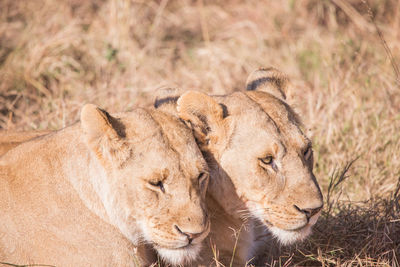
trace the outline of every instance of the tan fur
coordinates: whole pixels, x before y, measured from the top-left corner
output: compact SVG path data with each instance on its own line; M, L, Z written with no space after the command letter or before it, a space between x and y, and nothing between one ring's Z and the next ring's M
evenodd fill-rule
M313 164L311 142L300 129L300 123L296 114L285 101L289 86L288 78L276 69L270 68L258 70L250 75L247 87L255 91L239 92L223 96L209 96L202 93L190 91L185 93L178 99L175 111L171 107L171 103L158 107L175 114L186 121L194 129L194 134L211 170L211 178L206 200L211 218L211 230L207 243L208 247L202 251L202 260L198 264L210 265L216 262L213 258L216 254L219 262L229 266L234 253L233 266L243 266L260 252L260 233L271 232L283 243L292 243L303 239L309 235L312 226L317 220L322 203L322 196L318 185L312 172ZM261 159L269 155L274 156L273 164L263 164ZM259 231L261 225L266 226L268 230ZM170 94L176 97L178 93L170 90ZM306 212L312 217L307 219ZM236 252L233 253L236 241ZM310 149L305 156L308 147Z
M22 132L6 131L0 131L0 156L4 154L9 150L15 147L21 143L27 141L36 137L45 135L49 133L51 133L51 131L26 131Z
M199 151L189 129L175 118L160 111L140 109L127 113L118 114L116 118L92 105L86 105L81 112L81 122L54 133L26 142L10 150L0 158L0 261L18 265L45 264L60 266L148 266L154 259L152 249L158 250L165 260L176 264L188 262L197 256L199 243L208 235L209 223L204 204L204 199L208 178L206 164ZM187 234L193 234L193 242L188 246ZM156 184L163 181L163 190Z

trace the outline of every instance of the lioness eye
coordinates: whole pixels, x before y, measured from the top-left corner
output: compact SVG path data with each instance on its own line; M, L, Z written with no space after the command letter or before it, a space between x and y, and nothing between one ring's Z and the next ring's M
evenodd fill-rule
M203 187L205 183L206 182L208 177L207 173L202 172L202 173L199 174L198 179L200 187Z
M304 156L306 160L307 159L310 157L312 150L310 146L308 147L307 148L304 152Z
M260 159L262 163L266 164L268 165L272 163L273 159L273 157L271 156L265 156L267 157L263 158Z
M159 181L155 183L153 182L149 182L149 183L151 186L159 188L163 193L165 193L165 189L163 183L160 181Z

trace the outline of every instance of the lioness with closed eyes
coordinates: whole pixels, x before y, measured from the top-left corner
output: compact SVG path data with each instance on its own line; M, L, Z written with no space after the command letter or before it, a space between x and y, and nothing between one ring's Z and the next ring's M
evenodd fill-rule
M204 202L208 179L208 169L189 129L176 118L154 109L137 109L131 112L118 114L114 117L93 105L85 105L82 110L80 122L59 131L42 136L16 146L0 157L0 262L17 265L44 264L58 266L149 266L153 261L154 249L167 262L173 264L190 264L199 254L201 242L209 232L209 221Z

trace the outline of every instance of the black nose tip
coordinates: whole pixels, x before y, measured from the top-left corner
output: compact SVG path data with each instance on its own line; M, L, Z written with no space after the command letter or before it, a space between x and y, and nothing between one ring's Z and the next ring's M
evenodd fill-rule
M191 233L182 231L177 225L175 225L175 229L181 234L186 236L188 240L189 244L191 244L194 239L200 236L203 232L195 233Z
M308 220L316 214L321 210L323 206L322 206L315 208L306 208L302 209L295 205L293 206L298 210L302 212L306 215L307 219Z

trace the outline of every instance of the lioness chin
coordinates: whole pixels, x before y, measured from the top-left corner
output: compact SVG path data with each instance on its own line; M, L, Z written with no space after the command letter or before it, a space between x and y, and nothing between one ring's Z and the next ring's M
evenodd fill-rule
M81 113L81 122L56 132L26 142L10 150L0 158L0 261L12 264L45 264L59 266L147 266L152 263L154 254L147 243L157 250L164 260L175 265L188 264L198 256L202 240L208 235L210 223L205 208L204 201L208 180L208 168L188 128L176 118L157 110L139 109L113 117L106 112L92 105L85 105Z

